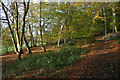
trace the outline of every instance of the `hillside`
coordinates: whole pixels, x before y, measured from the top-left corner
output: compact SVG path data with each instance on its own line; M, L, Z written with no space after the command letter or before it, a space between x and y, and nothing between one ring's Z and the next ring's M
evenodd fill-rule
M52 78L64 78L62 77L69 78L116 78L120 77L119 73L120 73L119 69L120 63L120 44L118 44L118 42L114 40L106 41L103 40L99 41L95 43L89 44L91 45L85 45L81 47L84 48L86 47L86 50L90 51L86 54L82 55L79 56L78 60L74 62L70 67L70 65L65 67L62 69L61 69L54 71L50 71L49 68L44 69L44 70L41 74L43 75L40 75L41 69L37 68L39 69L34 70L34 69L29 72L30 73L26 73L23 75L22 73L21 77L24 78L47 78L45 77ZM13 59L15 54L13 54L8 56L8 55L3 57L3 64L4 62L5 64L4 59L9 59L9 61ZM33 48L31 49L34 54L31 55L34 55L40 52L36 52L41 48L37 47L39 48ZM20 75L17 76L19 77L14 77L15 75L12 77L11 75L11 78L20 78ZM24 54L23 54L24 56L26 55ZM51 48L53 47L48 47ZM53 50L52 48L51 50ZM42 54L44 54L43 52ZM12 64L14 64L13 62Z

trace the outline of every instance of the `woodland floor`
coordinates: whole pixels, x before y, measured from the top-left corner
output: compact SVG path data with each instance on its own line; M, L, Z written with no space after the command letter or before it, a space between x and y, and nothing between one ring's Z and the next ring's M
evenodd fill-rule
M90 52L88 54L84 55L84 59L83 61L79 61L74 64L70 67L68 67L64 68L64 72L68 78L113 78L118 77L116 78L120 77L120 44L116 44L118 43L115 41L101 41L94 44L90 44L94 46L90 48ZM59 75L53 75L54 78L54 76L59 77ZM112 74L111 72L110 70L112 70ZM115 75L115 77L112 76ZM114 70L113 68L114 65Z
M2 65L6 65L5 64L13 61L19 58L17 56L14 52L10 52L8 53L4 53L6 54L2 55ZM39 52L39 54L44 51L41 50L41 47L32 47L31 50L32 53L35 53L31 55L33 55L38 54ZM54 45L48 45L50 46L46 47L47 52L49 50L53 50L54 49ZM27 53L27 50L25 49L23 49L24 54L21 54L21 58L25 57Z
M67 78L113 78L112 75L115 75L115 77L120 77L120 44L117 43L117 41L107 41L101 40L97 42L89 45L81 46L83 47L87 47L88 50L90 50L89 53L88 53L84 55L84 59L82 60L83 61L79 60L71 66L65 67L62 71L64 75L66 75ZM10 61L18 59L15 57L18 56L14 53L10 53L10 54L3 55L2 58L2 63L3 65L10 62ZM52 74L48 72L48 74L43 76L38 76L38 78L44 78L49 76L46 75L50 74L49 77L53 78L61 78L62 73L60 74ZM31 49L33 53L33 55L37 53L42 51L40 47L35 47L31 48ZM27 78L34 77L35 77L34 74L36 74L40 71L38 70L36 71L30 75L26 75ZM49 46L45 49L49 50L53 50L54 49L54 45L53 46ZM22 57L26 56L24 55L26 54L22 54ZM25 49L24 52L25 53L27 53ZM110 70L112 70L112 74L111 72ZM114 65L114 70L113 68Z

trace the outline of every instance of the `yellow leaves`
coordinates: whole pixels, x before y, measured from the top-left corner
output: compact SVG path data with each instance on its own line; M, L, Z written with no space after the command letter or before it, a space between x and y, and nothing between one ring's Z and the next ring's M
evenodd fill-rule
M95 23L95 19L100 19L104 21L106 21L106 17L101 17L98 15L96 15L93 20L94 24Z

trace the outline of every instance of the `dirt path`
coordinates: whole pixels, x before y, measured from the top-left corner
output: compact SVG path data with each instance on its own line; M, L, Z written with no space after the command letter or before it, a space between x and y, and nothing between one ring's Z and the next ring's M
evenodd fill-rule
M117 74L120 74L120 44L116 44L118 43L115 41L101 41L94 44L92 44L89 46L95 45L88 50L92 50L89 53L84 56L84 60L83 61L79 61L74 64L72 65L74 66L64 68L64 70L63 71L67 78L113 78L120 77L120 75ZM60 75L53 75L50 77L60 77Z

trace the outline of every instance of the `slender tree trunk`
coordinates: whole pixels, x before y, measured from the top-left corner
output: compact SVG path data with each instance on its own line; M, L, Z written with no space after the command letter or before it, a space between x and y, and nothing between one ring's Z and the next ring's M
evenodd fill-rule
M18 52L17 45L15 39L13 31L11 27L10 23L7 12L5 9L5 4L4 6L3 2L1 2L3 11L4 11L5 15L7 19L8 26L10 31L13 44L14 50L17 54Z
M66 39L67 35L68 34L65 34L64 43L67 43L67 37ZM66 25L65 27L65 33L67 30Z
M16 33L16 37L17 45L18 52L17 52L19 60L20 58L21 60L21 55L23 52L21 47L20 46L20 42L19 33L18 28L19 30L18 21L18 17L19 19L18 14L18 6L16 1L15 3L15 10L16 14L15 19Z
M33 45L33 36L30 24L29 25L29 32L31 36L30 38L31 40L31 48Z
M31 36L31 47L33 47L33 38Z
M63 24L61 26L59 34L60 33L63 31L64 25L66 25L67 18L65 18L65 20ZM59 46L61 42L61 37L59 37L58 41L57 46ZM66 39L66 37L64 40L64 44Z
M103 35L107 35L107 31L106 24L106 19L105 19L104 24L105 22L104 32L105 34ZM105 8L103 8L103 12L104 18L106 18L105 10Z
M35 42L35 38L32 33L32 44L35 48L36 45ZM33 23L32 26L34 26Z
M32 32L33 32L31 29L31 24L28 22L29 29L30 37L31 46L29 47L33 47L33 36ZM29 14L28 12L28 16L31 16ZM29 17L28 19L30 20ZM31 12L31 11L30 10L30 12ZM33 24L32 25L33 27Z
M36 37L35 45L37 46L38 41L38 37L37 36L38 36L38 32L36 28Z
M44 52L46 52L46 50L44 46L43 45L43 41L42 32L41 19L41 13L42 3L40 1L40 32L41 38L40 36L41 42L41 47Z
M60 44L61 40L60 36L57 44L58 47Z
M24 7L23 20L22 27L22 31L20 43L20 53L19 58L22 58L20 57L23 52L22 50L23 40L23 39L25 35L24 36L25 29L24 31L25 25L25 20L29 7L30 0L29 0L26 7L26 3L24 2L23 1Z
M70 19L69 22L70 20L70 25L68 27L69 32L67 41L70 41L71 37L70 27L72 20L73 16L71 15ZM73 11L70 12L72 13L70 14L74 14L73 13ZM86 9L86 11L87 11L87 10Z
M113 28L115 29L113 29L115 33L118 32L116 24L116 17L115 19L116 15L116 11L115 13L116 10L113 8L112 7L113 15L113 19L114 27Z
M59 46L61 42L61 38L60 36L57 44L57 46ZM60 34L62 30L63 31L64 24L62 24L60 30Z
M18 6L16 1L15 4L15 10L16 14L15 19L16 33L16 38L17 44L18 52L20 52L20 40L19 36L19 32L18 28L19 30L18 19ZM22 51L21 50L21 52L22 52ZM19 56L19 53L18 54Z
M66 24L67 22L67 17L66 15L64 26L65 24L64 30L65 28L65 33L67 30ZM67 43L67 34L65 34L64 43ZM67 9L66 14L67 16L69 12L69 11Z
M25 29L24 31L25 26L25 22L26 12L26 5L24 1L24 11L23 16L22 29L21 39L20 46L20 50L22 50L23 41L24 35L24 33Z
M31 50L30 49L29 45L24 35L24 42L27 48L27 50L28 54L32 54Z

